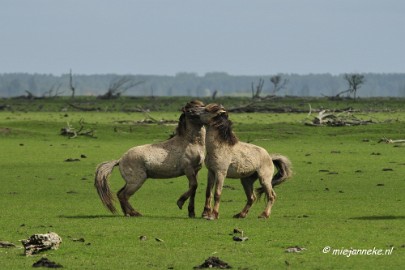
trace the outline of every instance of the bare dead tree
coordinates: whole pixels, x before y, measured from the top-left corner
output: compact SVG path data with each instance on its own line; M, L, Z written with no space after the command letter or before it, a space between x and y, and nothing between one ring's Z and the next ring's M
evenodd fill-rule
M43 93L42 97L44 98L48 97L49 98L56 97L64 93L64 91L60 91L60 89L62 85L61 83L57 84L53 84L49 90Z
M214 92L212 94L212 100L215 100L218 93L218 90L214 90Z
M69 83L69 87L72 92L71 98L74 99L75 95L75 90L76 90L74 86L73 81L72 69L70 69Z
M364 76L365 75L357 74L345 74L345 79L347 82L349 86L350 93L353 93L354 99L356 99L357 93L357 91L365 81Z
M348 84L348 89L340 92L334 97L339 98L341 97L339 96L346 93L353 94L354 99L358 98L357 97L357 91L365 81L364 76L365 75L357 74L345 74L344 77Z
M253 99L258 98L260 98L261 93L263 88L264 82L265 81L261 78L260 77L259 82L257 86L254 85L254 82L252 82L251 87L252 93L252 97Z
M25 90L26 94L27 92L27 97L26 98L30 100L32 100L36 98L36 97L33 93L28 90Z
M274 85L273 86L272 94L274 94L280 91L285 88L286 88L287 82L288 84L288 79L282 79L282 76L280 75L275 75L270 78L270 82Z
M136 82L129 76L124 76L120 77L117 77L111 81L107 91L104 95L100 96L99 97L103 99L111 99L120 97L121 95L129 89L141 84L145 82L144 81L140 81Z

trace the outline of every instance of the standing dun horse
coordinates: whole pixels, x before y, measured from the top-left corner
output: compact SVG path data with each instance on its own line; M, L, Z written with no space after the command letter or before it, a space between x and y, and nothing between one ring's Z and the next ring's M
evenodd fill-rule
M218 219L220 199L225 178L240 178L248 201L242 211L234 216L236 218L245 218L256 197L253 186L254 182L259 179L261 187L256 190L258 197L265 193L267 201L265 209L259 216L259 218L269 218L271 209L276 197L273 187L280 184L292 176L291 164L288 158L284 156L276 154L269 155L265 149L255 145L238 141L232 130L232 123L228 118L228 114L221 105L213 104L209 104L204 109L200 109L200 119L206 127L206 156L205 163L208 170L208 180L206 192L206 200L204 210L202 216L208 219ZM213 210L211 207L212 193L215 183L216 185ZM277 172L274 176L275 166L277 168Z
M194 204L197 185L197 175L202 166L205 154L205 128L194 112L198 108L205 105L200 101L191 101L183 108L175 134L172 138L162 142L154 144L148 144L134 147L128 150L120 159L104 162L98 165L95 175L95 186L102 202L112 213L116 212L113 202L114 199L108 181L114 167L118 166L123 178L126 182L125 186L119 190L117 194L122 210L125 216L141 216L141 214L132 207L128 200L143 184L147 178L158 178L162 179L178 177L186 174L189 181L189 189L177 200L177 205L181 210L186 200L190 198L188 208L188 213L189 217L195 217Z

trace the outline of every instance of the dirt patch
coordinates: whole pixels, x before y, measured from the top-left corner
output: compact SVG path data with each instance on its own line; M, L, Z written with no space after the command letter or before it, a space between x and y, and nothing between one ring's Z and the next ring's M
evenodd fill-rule
M9 128L4 128L0 127L0 134L3 135L3 134L6 135L11 134L11 129Z

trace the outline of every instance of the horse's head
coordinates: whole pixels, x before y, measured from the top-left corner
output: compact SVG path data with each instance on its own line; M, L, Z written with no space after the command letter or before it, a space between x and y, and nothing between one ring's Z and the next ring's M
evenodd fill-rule
M205 107L204 108L205 104L201 101L197 100L193 100L189 102L182 108L183 115L184 113L186 117L191 118L199 118L199 116L201 112Z
M193 100L189 102L181 109L182 113L180 116L178 125L176 133L182 137L185 133L187 128L195 128L199 129L202 128L203 124L200 119L199 117L200 113L200 111L204 109L205 104L201 101L197 100ZM190 124L191 122L191 125L186 125L186 121L187 119Z
M199 111L199 115L202 122L209 125L222 120L228 120L228 114L224 107L222 106L223 105L211 103L213 104L209 104Z
M218 131L218 137L220 141L225 142L231 145L236 144L238 140L232 130L232 122L228 118L228 113L222 105L216 104L208 104L204 109L200 111L199 116L203 124L212 127Z

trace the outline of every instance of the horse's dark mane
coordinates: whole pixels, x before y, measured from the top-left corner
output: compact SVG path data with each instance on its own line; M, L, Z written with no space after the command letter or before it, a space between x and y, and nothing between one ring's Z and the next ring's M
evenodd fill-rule
M218 131L219 137L221 141L229 144L230 145L235 145L238 141L238 139L232 130L232 125L233 125L232 121L228 119L228 114L226 113L222 113L213 118L213 121L212 126L216 128Z
M175 135L182 136L186 133L186 121L185 117L186 117L184 112L180 115L178 125L176 128L176 132Z
M186 112L190 109L194 107L200 107L204 106L204 103L198 100L194 100L189 102L182 108L182 113L179 118L178 125L175 132L170 138L171 138L177 135L181 137L185 135L187 127L186 124Z

